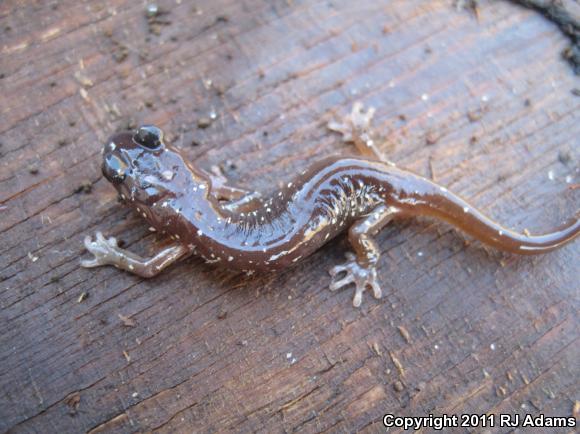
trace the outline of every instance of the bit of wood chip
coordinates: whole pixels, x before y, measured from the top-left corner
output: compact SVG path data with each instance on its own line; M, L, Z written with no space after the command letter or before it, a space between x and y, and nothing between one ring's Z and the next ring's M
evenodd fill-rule
M78 303L80 303L84 301L89 298L89 294L86 292L82 292L79 296L77 300Z
M469 121L473 123L479 121L483 116L483 112L480 110L472 110L467 112L467 116Z
M425 142L427 146L430 146L436 144L439 139L439 137L435 132L431 131L428 131L425 137Z
M78 408L80 403L81 398L79 392L73 392L64 399L64 403L70 408L68 412L72 415L76 414Z
M79 71L78 71L74 73L75 80L76 79L82 86L87 87L92 87L94 84L94 82Z
M81 97L86 101L89 101L89 97L88 93L85 88L80 88L79 92Z
M572 415L576 418L580 417L580 401L575 401L573 407L572 411Z
M397 369L400 375L403 376L404 374L404 368L402 364L398 358L391 352L389 352L389 355L393 363Z
M529 380L525 375L526 374L521 374L522 381L527 385L530 383Z
M136 326L136 322L131 318L118 313L118 316L119 318L122 322L124 327L134 327Z
M202 117L197 120L197 127L201 129L203 129L208 128L211 124L212 122L210 118L208 117Z
M402 392L404 389L404 384L400 381L398 380L394 382L393 385L394 390L398 392Z
M75 194L81 193L88 194L92 191L93 185L91 181L89 180L85 180L81 182L81 183L74 191Z
M409 343L411 342L411 338L410 334L407 329L403 326L398 326L397 328L401 335L405 340L408 344Z
M127 351L123 350L123 352L122 353L128 363L129 362L131 361L131 358Z

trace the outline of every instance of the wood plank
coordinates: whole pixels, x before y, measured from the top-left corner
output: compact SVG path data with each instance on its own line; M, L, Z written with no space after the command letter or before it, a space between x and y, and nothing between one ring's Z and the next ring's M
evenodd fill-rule
M377 108L375 126L384 138L380 148L401 166L431 177L474 203L508 226L540 233L577 212L580 147L580 81L560 54L570 43L557 27L537 12L505 2L478 1L477 14L449 0L344 1L220 0L208 2L159 1L162 14L150 20L142 2L19 2L10 0L0 3L0 292L0 432L53 432L381 432L384 413L411 415L513 412L570 416L579 404L579 243L538 258L522 258L490 252L442 223L425 220L395 222L377 237L383 254L378 272L388 295L378 302L367 295L360 310L351 307L352 291L329 292L327 270L342 259L346 246L342 239L330 243L305 262L281 273L246 277L188 259L154 279L144 280L110 268L88 270L79 268L83 237L98 230L121 238L130 249L146 254L162 239L149 233L145 224L116 201L116 194L100 173L100 150L108 135L131 124L158 123L188 158L205 168L221 164L235 184L268 193L319 157L353 151L323 126L328 119L348 112L355 100ZM214 112L218 118L207 128L198 128L198 120ZM577 6L567 0L564 5L578 20Z

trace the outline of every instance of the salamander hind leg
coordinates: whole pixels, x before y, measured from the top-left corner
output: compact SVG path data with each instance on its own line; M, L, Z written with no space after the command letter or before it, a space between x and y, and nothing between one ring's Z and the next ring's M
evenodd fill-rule
M329 271L332 277L332 281L329 287L332 292L354 282L355 287L355 295L353 299L353 305L358 308L361 304L363 292L368 288L372 289L374 297L378 299L383 295L378 282L376 268L381 252L372 237L390 221L397 212L395 208L380 204L372 213L356 221L349 230L349 241L356 254L350 252L346 253L347 262L333 267Z
M353 143L361 155L378 161L382 161L388 164L394 164L385 158L377 147L373 132L371 126L372 119L375 113L375 109L371 107L366 110L363 109L363 105L359 102L355 102L349 115L345 116L341 122L333 121L328 122L327 127L331 130L341 134L343 142L348 143Z

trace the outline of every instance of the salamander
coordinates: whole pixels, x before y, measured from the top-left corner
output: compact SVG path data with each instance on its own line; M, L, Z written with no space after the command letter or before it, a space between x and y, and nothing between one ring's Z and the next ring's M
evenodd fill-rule
M414 173L399 168L381 155L372 136L370 124L374 109L364 110L358 102L343 122L330 122L327 127L342 134L344 141L353 143L363 157L329 157L317 162L282 188L267 197L229 185L223 174L206 171L184 160L179 151L164 142L163 130L151 125L142 126L135 131L116 133L104 145L102 171L105 177L117 190L121 199L147 221L151 230L167 235L172 242L150 258L143 258L119 247L115 238L105 238L101 232L84 240L85 247L95 257L81 261L83 267L95 267L109 264L143 277L153 277L172 264L193 254L199 255L208 262L239 270L268 271L287 267L307 257L346 229L353 252L346 253L346 262L330 268L332 291L354 283L355 291L353 306L360 306L364 290L370 289L377 300L383 294L376 274L380 251L373 236L394 218L426 216L443 220L485 244L503 251L525 255L547 253L574 239L580 233L580 222L576 215L566 224L545 235L534 236L518 233L503 227L446 188Z

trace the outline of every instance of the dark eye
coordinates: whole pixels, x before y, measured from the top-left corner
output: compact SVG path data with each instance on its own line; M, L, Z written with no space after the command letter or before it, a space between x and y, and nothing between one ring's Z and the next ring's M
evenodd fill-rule
M139 128L133 137L133 140L138 144L149 149L157 149L162 145L163 141L163 131L159 128L152 125L147 125L139 127Z

